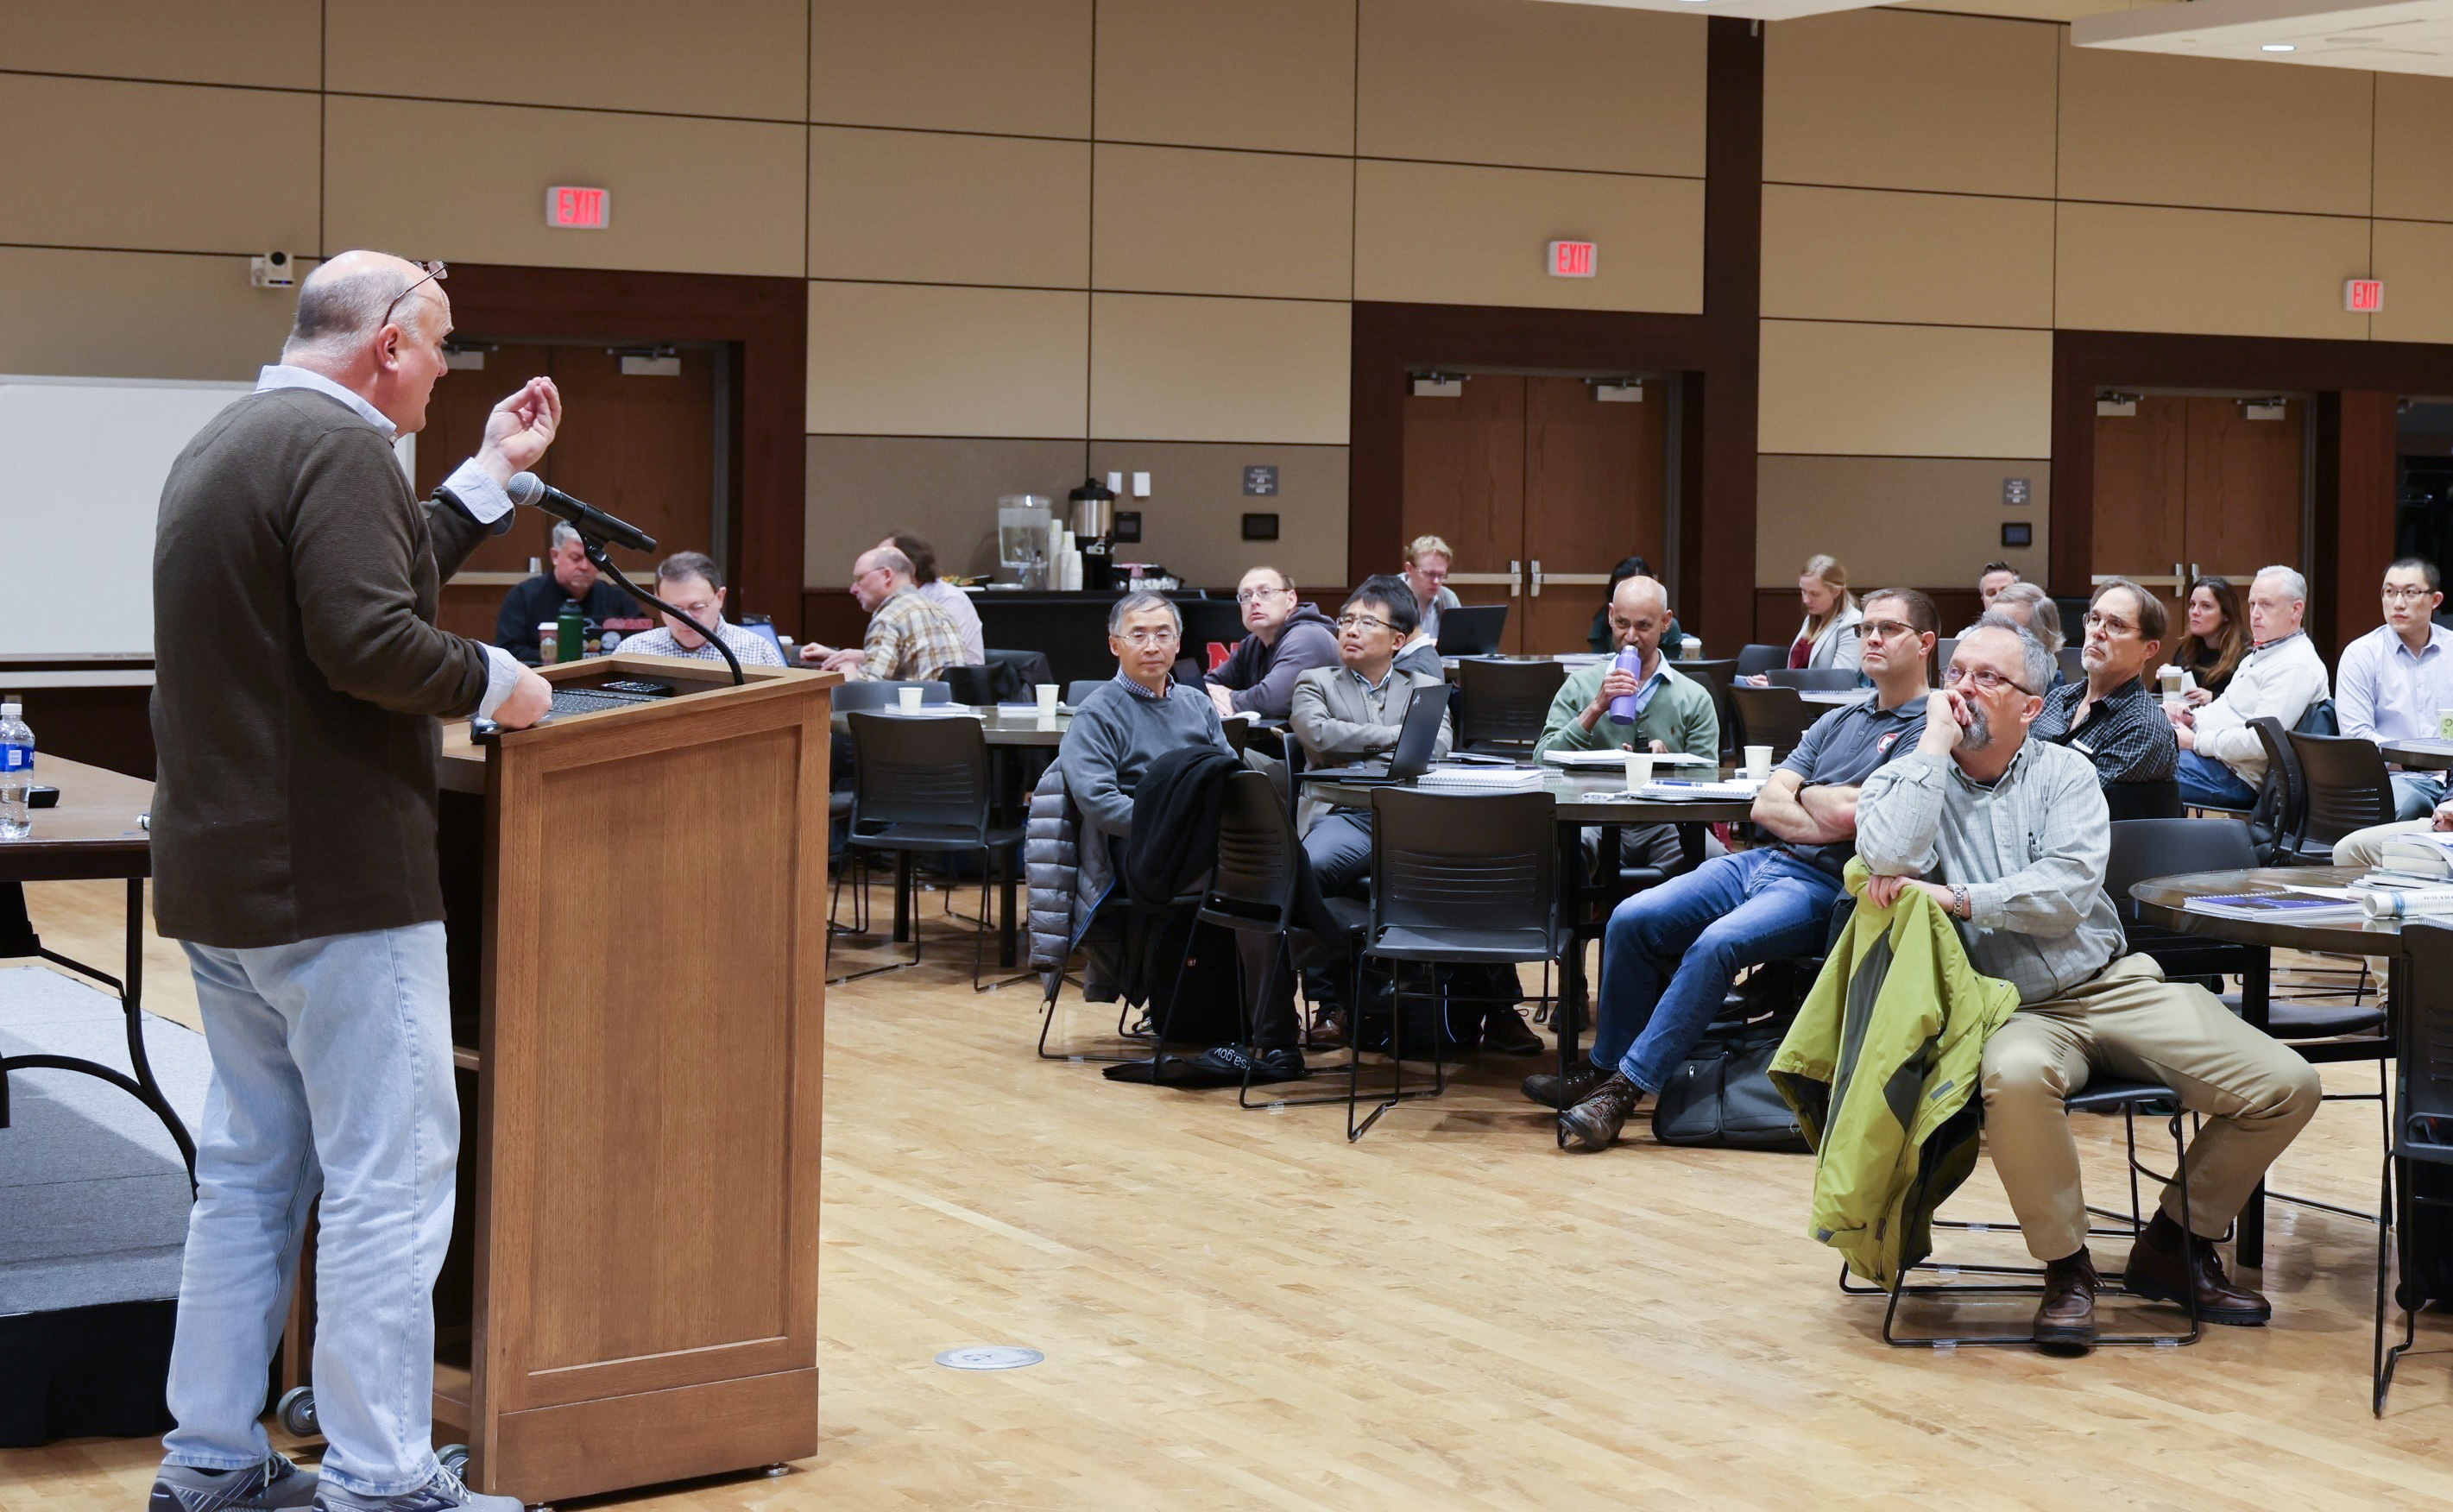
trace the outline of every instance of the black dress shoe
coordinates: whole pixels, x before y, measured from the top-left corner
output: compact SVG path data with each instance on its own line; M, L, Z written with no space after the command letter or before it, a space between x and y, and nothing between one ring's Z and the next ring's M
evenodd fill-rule
M1486 1018L1482 1047L1503 1054L1530 1057L1548 1053L1550 1047L1532 1028L1514 1005L1491 1007Z
M2123 1272L2124 1288L2135 1296L2186 1306L2194 1292L2197 1314L2204 1323L2233 1326L2260 1326L2270 1321L2272 1305L2262 1294L2229 1281L2213 1243L2193 1235L2186 1236L2184 1247L2158 1243L2157 1228L2152 1226L2135 1243Z
M2044 1294L2034 1319L2033 1339L2039 1349L2050 1355L2082 1355L2092 1349L2096 1341L2095 1300L2100 1282L2089 1252L2083 1247L2072 1256L2046 1263Z

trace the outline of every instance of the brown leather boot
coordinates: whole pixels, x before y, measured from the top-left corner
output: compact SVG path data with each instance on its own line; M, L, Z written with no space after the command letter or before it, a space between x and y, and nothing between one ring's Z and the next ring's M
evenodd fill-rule
M1538 1073L1526 1078L1522 1085L1523 1096L1541 1104L1563 1110L1573 1106L1590 1096L1613 1073L1579 1057L1565 1078L1554 1072Z
M1546 1054L1550 1048L1513 1005L1492 1005L1486 1012L1483 1044L1484 1048L1504 1054L1528 1057Z
M1605 1150L1615 1142L1623 1126L1645 1094L1621 1072L1613 1070L1589 1096L1568 1108L1560 1117L1569 1136L1568 1148L1591 1152Z
M2086 1354L2096 1342L2095 1298L2101 1282L2089 1253L2084 1246L2072 1256L2046 1263L2043 1297L2034 1318L2033 1337L2038 1348L2047 1354Z
M2271 1320L2271 1304L2262 1294L2230 1282L2213 1243L2190 1234L2185 1236L2161 1213L2134 1244L2123 1273L2123 1287L2134 1296L2185 1305L2193 1292L2198 1315L2204 1323L2235 1326L2260 1326Z

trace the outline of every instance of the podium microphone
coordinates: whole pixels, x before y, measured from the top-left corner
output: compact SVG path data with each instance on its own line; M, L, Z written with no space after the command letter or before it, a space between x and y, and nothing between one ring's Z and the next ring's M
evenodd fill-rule
M516 473L505 487L513 504L536 507L566 521L583 533L613 545L645 553L655 551L657 540L626 522L609 515L549 486L528 471Z

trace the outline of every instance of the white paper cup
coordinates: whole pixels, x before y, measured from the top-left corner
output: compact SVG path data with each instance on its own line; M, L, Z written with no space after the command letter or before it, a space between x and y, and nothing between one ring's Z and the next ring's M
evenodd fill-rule
M2183 689L2184 669L2177 666L2167 665L2159 669L2158 674L2160 691L2168 698L2179 695Z
M1060 686L1052 684L1034 685L1038 714L1043 718L1053 718L1058 712Z
M907 714L919 712L923 706L924 689L913 687L906 687L897 690L901 710Z
M1772 765L1772 747L1767 745L1750 745L1744 747L1745 772L1748 777L1768 779Z
M1625 757L1625 786L1631 791L1641 791L1652 782L1654 761L1652 754L1648 752L1628 751Z

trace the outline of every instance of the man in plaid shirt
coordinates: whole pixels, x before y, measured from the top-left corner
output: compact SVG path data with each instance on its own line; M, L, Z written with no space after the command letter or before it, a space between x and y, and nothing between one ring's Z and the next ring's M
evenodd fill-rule
M801 647L801 660L859 681L939 681L948 668L969 665L961 631L945 610L916 590L911 561L898 549L881 546L857 558L849 591L871 616L861 649L835 649L812 643Z
M2144 588L2124 579L2109 579L2097 587L2084 620L2084 679L2047 689L2030 733L2033 738L2069 747L2091 762L2101 784L2161 782L2171 778L2177 766L2179 747L2171 725L2143 683L2144 672L2155 666L2168 627L2165 607Z

